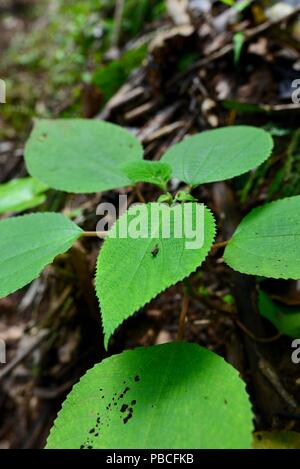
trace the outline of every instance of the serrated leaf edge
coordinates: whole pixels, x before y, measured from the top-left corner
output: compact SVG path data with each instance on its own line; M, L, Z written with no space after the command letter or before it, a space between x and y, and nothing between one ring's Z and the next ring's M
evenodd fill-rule
M102 361L96 364L86 371L74 385L71 388L67 396L63 402L60 409L57 414L49 433L46 444L46 448L47 450L48 441L52 435L53 432L56 431L56 424L61 412L65 409L69 395L73 392L74 389L80 386L82 380L88 375L92 373L95 368L103 364L103 362L107 363L114 360L119 356L125 353L128 355L133 353L137 351L137 350L156 347L166 347L169 345L167 344L160 344L148 346L147 347L141 346L136 347L132 349L123 351L119 353L103 359ZM234 374L234 378L242 384L243 384L243 389L247 398L251 410L253 413L253 406L247 391L247 386L246 382L242 379L238 370L221 356L215 352L207 348L195 343L191 342L183 341L179 341L182 345L182 343L192 345L208 352L216 356L228 366L229 366ZM252 420L252 431L254 431L253 418Z
M193 274L205 261L209 254L214 243L217 231L216 220L214 214L209 207L204 204L205 209L209 212L212 218L213 224L213 233L211 246L208 251L202 262L195 267L190 273L179 278L177 282L164 286L159 290L155 293L153 295L148 301L140 305L130 314L119 323L119 325L114 328L108 338L105 331L103 322L102 313L101 318L102 329L104 337L104 346L107 351L109 341L116 331L118 329L122 326L124 322L132 316L142 308L149 304L149 303L161 293L171 287L176 285L186 278ZM99 267L99 259L100 253L99 251L96 267L96 273L95 278L97 278ZM101 312L101 302L100 297L98 294L98 290L96 287L96 292L99 303L100 310ZM113 226L117 223L117 219Z

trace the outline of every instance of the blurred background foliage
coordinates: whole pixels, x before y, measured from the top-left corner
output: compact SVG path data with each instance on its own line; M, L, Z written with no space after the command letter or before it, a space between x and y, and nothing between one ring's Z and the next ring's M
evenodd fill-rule
M117 33L119 50L113 53L113 39L116 33L114 19L116 2L112 0L55 0L51 1L41 0L23 8L18 21L8 13L2 16L2 20L7 29L18 32L9 39L10 45L0 59L0 71L7 83L7 93L10 97L9 103L2 109L2 124L0 130L0 138L14 138L14 132L27 132L31 117L43 117L72 116L80 113L83 90L85 86L94 83L101 89L100 107L109 99L126 80L130 72L141 63L146 53L147 38L136 44L131 39L136 38L145 28L146 23L155 22L165 11L165 0L126 0L120 29ZM121 49L126 43L126 51Z

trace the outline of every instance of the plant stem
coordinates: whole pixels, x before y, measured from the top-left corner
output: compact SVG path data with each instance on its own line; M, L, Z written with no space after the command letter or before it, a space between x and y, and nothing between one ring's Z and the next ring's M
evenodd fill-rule
M86 231L82 233L83 238L84 237L97 237L101 239L107 237L108 233L107 231Z
M230 240L225 240L227 241L224 241L213 244L212 248L215 249L217 249L227 246L227 244L228 244Z
M185 331L185 327L186 317L188 312L189 304L189 297L187 293L185 291L183 294L182 307L179 318L179 327L178 331L177 338L178 341L183 340Z

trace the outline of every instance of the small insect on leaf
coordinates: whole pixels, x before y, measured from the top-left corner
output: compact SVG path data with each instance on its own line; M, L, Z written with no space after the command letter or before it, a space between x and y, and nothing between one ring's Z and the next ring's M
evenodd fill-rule
M156 257L159 251L159 247L157 244L152 248L151 253L153 257Z

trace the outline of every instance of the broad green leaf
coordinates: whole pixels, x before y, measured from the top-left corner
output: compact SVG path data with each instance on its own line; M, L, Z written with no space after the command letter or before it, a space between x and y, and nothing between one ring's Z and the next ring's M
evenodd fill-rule
M16 179L0 185L0 214L7 212L20 212L29 208L32 208L37 206L44 202L46 198L44 193L48 188L46 185L30 177L24 178Z
M226 248L224 256L226 263L234 269L242 273L262 276L274 278L293 279L300 279L300 196L290 197L291 198L282 199L252 210L241 222Z
M217 355L195 344L178 342L127 351L109 358L88 371L68 396L54 424L47 442L47 448L51 449L76 448L147 448L151 449L178 448L250 448L252 440L252 423L251 406L243 383L236 370Z
M230 127L222 128L207 131L188 137L181 142L172 146L165 154L161 161L168 163L172 166L174 176L192 186L196 186L200 184L218 181L228 179L242 174L259 165L270 156L273 145L272 139L269 133L261 129L249 126L234 126Z
M258 432L254 433L254 439L253 448L258 449L300 449L300 435L298 432L290 431L274 431L270 432Z
M168 287L180 281L192 273L204 260L213 242L215 231L214 219L210 211L202 205L194 203L180 204L170 207L164 204L150 203L132 206L117 222L113 227L100 252L97 263L96 288L100 302L106 345L112 333L123 321ZM194 234L187 231L192 228L197 230L197 243ZM178 232L181 225L187 227L184 234Z
M235 100L224 100L220 102L224 108L227 109L233 110L239 113L248 113L252 114L261 113L267 113L267 106L265 105L261 105L253 103L248 103Z
M120 127L113 124L97 120L79 119L58 119L56 120L37 120L25 148L25 159L29 173L41 181L56 189L69 192L86 193L104 191L130 185L130 181L120 169L120 165L127 161L140 160L143 155L142 147L135 137Z
M259 308L260 314L266 318L282 333L292 337L296 338L300 337L300 308L294 307L289 307L282 305L278 302L274 302L268 295L261 291L260 290L259 299Z
M42 270L47 264L51 263L56 256L68 250L81 235L82 231L79 227L63 215L54 213L38 213L6 219L0 222L0 297L3 297L13 292L26 285L38 276Z
M167 164L162 162L142 160L143 161L135 161L122 164L122 169L128 178L134 183L145 182L157 185L165 191L167 183L170 180L172 171L171 167Z

